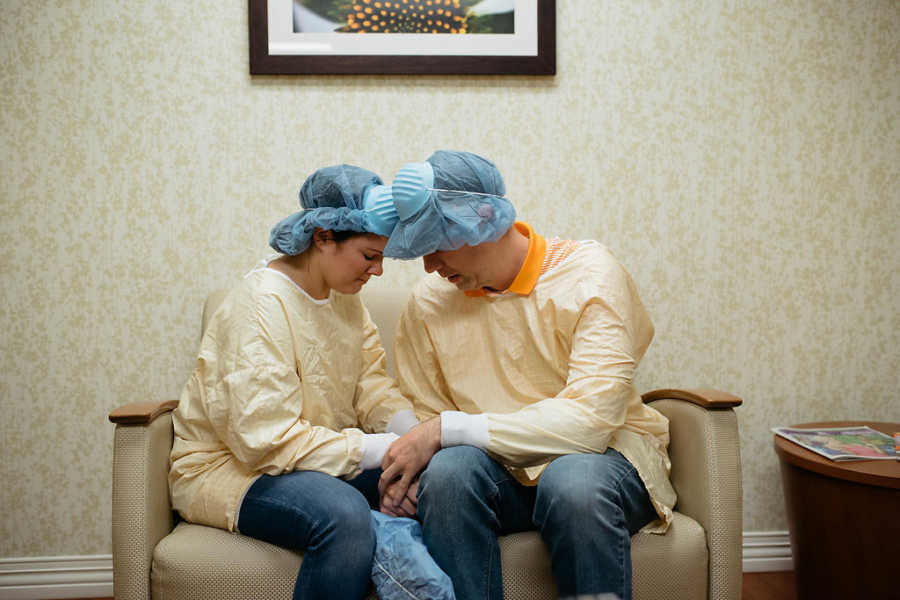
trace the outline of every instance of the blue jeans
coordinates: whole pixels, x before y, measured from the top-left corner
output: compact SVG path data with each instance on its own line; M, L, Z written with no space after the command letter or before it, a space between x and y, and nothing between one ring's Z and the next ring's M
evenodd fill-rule
M573 454L554 459L542 474L536 487L526 487L515 480L505 468L479 449L469 446L457 446L438 451L421 477L418 492L418 513L422 523L425 544L439 566L452 578L457 600L489 599L502 600L503 594L498 536L534 529L539 531L551 555L552 568L560 596L616 594L623 600L631 599L630 536L657 516L636 469L619 452L610 448L603 454Z
M323 598L342 599L361 599L368 592L375 545L375 536L370 506L378 506L377 484L382 470L374 469L363 473L352 481L346 481L315 471L297 471L276 476L263 475L252 484L241 505L238 526L242 534L287 548L305 552L293 594L294 600Z

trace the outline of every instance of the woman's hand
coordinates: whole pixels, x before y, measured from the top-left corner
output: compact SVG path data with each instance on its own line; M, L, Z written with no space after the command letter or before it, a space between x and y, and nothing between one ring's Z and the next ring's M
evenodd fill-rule
M441 447L441 420L439 415L418 425L392 443L385 455L382 464L383 471L379 483L379 492L381 496L381 510L387 514L398 515L399 511L409 512L411 502L408 495L412 483L429 462L431 458ZM404 506L404 501L409 503Z

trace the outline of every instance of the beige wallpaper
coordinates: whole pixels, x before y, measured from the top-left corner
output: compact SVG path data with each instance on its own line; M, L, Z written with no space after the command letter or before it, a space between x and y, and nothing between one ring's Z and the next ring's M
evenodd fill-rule
M249 77L246 2L58 2L2 2L0 13L0 279L0 451L0 557L75 555L110 552L111 427L105 414L120 403L176 397L188 374L195 350L200 301L211 288L232 282L264 252L270 225L296 208L296 192L307 173L338 161L361 164L390 177L404 162L423 159L435 148L468 149L496 159L522 217L546 234L599 239L612 248L633 274L657 325L657 337L642 366L641 388L706 385L731 391L746 400L739 412L743 458L745 531L771 531L787 527L769 427L834 417L900 421L900 234L900 4L896 0L712 1L558 0L558 74L555 78L435 77ZM410 285L421 271L415 263L391 263L379 284Z

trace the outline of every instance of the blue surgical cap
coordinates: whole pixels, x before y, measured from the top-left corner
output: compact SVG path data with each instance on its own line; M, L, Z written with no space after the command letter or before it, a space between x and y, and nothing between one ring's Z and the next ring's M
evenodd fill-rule
M399 220L384 250L384 255L393 258L412 259L441 250L455 250L465 245L473 246L486 242L499 240L512 225L515 219L515 211L511 203L504 197L505 187L500 173L492 162L472 153L456 151L437 151L424 163L410 163L402 168L393 181L392 193Z
M271 247L281 253L291 255L301 254L308 248L316 228L328 230L366 232L386 236L390 235L398 219L389 186L385 186L379 176L372 172L352 165L337 165L319 169L307 178L299 192L300 203L303 209L282 220L271 230L269 242Z

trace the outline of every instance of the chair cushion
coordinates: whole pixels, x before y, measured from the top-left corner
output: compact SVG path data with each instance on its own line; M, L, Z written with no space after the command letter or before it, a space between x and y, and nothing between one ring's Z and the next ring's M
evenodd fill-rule
M676 511L673 521L665 535L638 532L632 538L632 577L633 599L640 600L706 599L708 587L708 568L709 558L705 530L693 519Z
M153 553L151 584L153 598L168 600L243 600L248 598L289 599L302 561L302 553L290 551L252 538L218 529L182 522L158 544ZM677 512L667 535L639 533L632 537L633 599L638 600L706 598L708 558L704 531L696 521ZM505 597L518 600L546 600L557 598L548 553L538 533L531 531L500 537Z
M154 549L151 573L151 594L154 599L177 600L202 599L245 600L249 598L290 599L302 559L302 554L245 536L210 527L182 522L168 535Z
M552 600L557 598L557 591L552 575L549 553L538 531L529 531L499 537L504 591L504 598L520 600Z
M632 537L632 584L634 600L707 599L708 555L704 530L696 521L676 511L671 525L665 536L639 532ZM556 599L556 589L552 577L549 554L538 533L531 531L500 537L505 598L520 600Z

